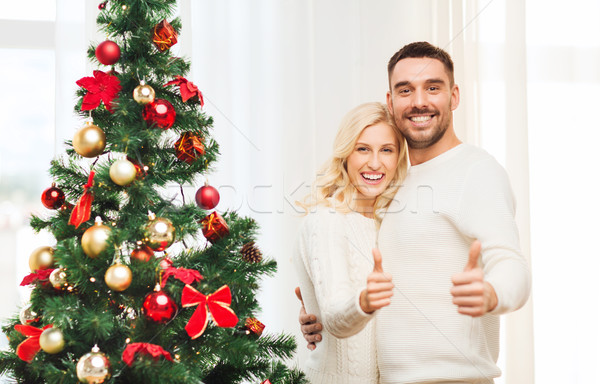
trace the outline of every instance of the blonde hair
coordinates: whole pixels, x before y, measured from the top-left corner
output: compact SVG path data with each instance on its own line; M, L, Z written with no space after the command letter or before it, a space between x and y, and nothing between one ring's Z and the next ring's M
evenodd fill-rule
M358 189L351 183L347 170L347 158L353 153L357 140L365 128L383 122L392 127L396 137L399 154L396 172L390 183L384 192L376 198L374 206L375 219L379 222L382 217L383 211L388 207L406 175L408 162L406 144L404 137L395 125L386 105L378 102L370 102L359 105L348 112L341 121L337 134L334 141L332 157L322 166L312 187L311 194L305 197L302 202L295 202L308 213L313 208L319 205L329 206L342 213L347 213L353 211L355 207L355 195Z

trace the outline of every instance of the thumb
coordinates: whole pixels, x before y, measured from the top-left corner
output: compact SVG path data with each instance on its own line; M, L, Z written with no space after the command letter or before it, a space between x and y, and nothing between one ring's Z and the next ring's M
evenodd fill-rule
M300 287L296 287L295 289L295 293L297 297L302 303L303 304L302 294L301 293Z
M472 244L469 251L469 256L467 264L464 269L464 271L467 271L478 268L478 263L479 257L481 250L481 243L477 240L475 240Z
M383 273L382 260L382 256L378 248L373 248L372 251L374 263L373 272L378 272Z

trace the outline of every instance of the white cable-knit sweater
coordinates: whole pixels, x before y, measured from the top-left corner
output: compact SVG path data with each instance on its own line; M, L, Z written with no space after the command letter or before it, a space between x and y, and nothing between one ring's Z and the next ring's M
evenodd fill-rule
M377 358L375 344L375 322L372 315L365 314L361 309L359 303L360 291L366 286L366 279L373 267L371 250L375 246L376 232L374 220L354 212L345 214L339 213L328 207L318 207L315 212L309 213L303 220L294 253L294 261L299 278L299 283L307 312L315 314L324 327L322 334L323 339L310 354L306 362L304 370L312 384L378 384Z
M515 206L512 192L504 169L485 151L469 145L462 144L433 159L410 168L408 176L385 215L379 233L379 246L383 256L383 270L392 274L396 288L390 306L381 309L377 315L378 359L382 383L493 383L493 378L501 375L496 363L499 350L499 314L515 310L524 304L528 297L530 288L530 270L520 251L519 238L514 218ZM495 288L499 304L492 313L478 318L458 314L450 293L452 275L462 271L467 263L469 247L474 239L480 239L482 246L482 263L486 280Z

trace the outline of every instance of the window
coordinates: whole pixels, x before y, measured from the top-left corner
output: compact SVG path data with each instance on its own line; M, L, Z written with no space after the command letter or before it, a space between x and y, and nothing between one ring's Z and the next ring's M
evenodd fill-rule
M43 235L34 235L29 226L29 217L32 212L46 209L40 204L40 193L52 184L47 171L55 150L54 126L55 112L55 81L53 36L48 36L48 31L54 31L55 2L46 0L3 3L0 30L8 33L2 34L12 38L0 40L0 82L2 89L0 96L0 237L3 247L3 256L0 260L0 268L3 272L0 287L3 293L0 299L0 319L14 315L15 309L22 304L27 292L19 287L20 279L29 273L28 258L35 246L49 240ZM7 346L6 337L0 337L0 349Z

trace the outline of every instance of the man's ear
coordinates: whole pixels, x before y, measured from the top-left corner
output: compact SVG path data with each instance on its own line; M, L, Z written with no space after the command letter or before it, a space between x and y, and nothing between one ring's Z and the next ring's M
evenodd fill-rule
M454 84L453 87L451 97L451 110L453 111L458 107L460 99L460 94L458 85Z
M393 115L393 105L392 96L390 91L389 90L386 94L386 99L388 110L391 115Z

